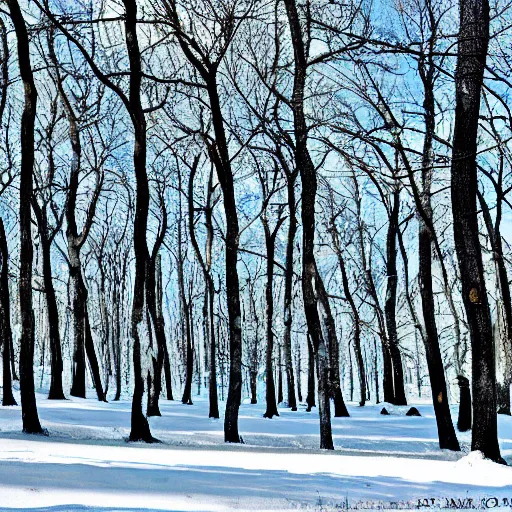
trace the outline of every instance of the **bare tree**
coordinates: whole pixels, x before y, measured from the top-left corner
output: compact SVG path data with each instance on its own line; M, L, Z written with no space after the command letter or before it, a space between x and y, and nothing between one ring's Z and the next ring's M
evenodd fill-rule
M23 428L24 433L44 433L39 420L36 402L33 369L34 347L34 316L32 308L32 268L33 250L31 228L31 209L33 189L34 151L34 130L36 115L37 95L31 63L29 41L27 28L18 0L6 0L17 37L18 59L20 74L24 87L24 105L21 123L21 154L19 211L20 233L20 245L19 256L20 262L19 295L21 323L22 324L20 360L20 382Z
M489 3L485 0L460 0L460 28L458 45L456 79L456 102L451 175L453 222L454 238L462 286L462 294L471 336L472 358L473 413L472 450L481 450L485 457L498 462L502 462L497 436L495 361L490 312L484 275L478 225L476 198L478 185L476 160L478 123L482 85L489 40Z

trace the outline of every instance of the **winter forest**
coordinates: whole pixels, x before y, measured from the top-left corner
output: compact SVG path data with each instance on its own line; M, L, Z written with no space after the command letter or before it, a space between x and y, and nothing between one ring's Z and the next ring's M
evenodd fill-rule
M512 3L502 0L262 0L0 0L0 336L2 391L0 414L0 509L87 505L99 510L195 510L304 507L316 510L348 509L355 500L402 501L416 509L424 498L496 500L500 507L512 500L512 426L510 389L512 374Z

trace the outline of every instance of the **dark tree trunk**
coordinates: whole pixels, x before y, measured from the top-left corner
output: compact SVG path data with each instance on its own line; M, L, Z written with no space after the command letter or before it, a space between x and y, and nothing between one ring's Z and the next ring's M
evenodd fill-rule
M149 191L146 164L146 122L141 100L141 82L142 78L141 57L138 43L137 28L137 6L135 0L123 0L126 12L125 24L126 44L130 65L130 77L129 108L134 130L134 144L133 157L137 188L135 209L134 232L135 272L131 326L131 334L133 342L133 356L134 388L132 403L130 441L139 441L152 442L156 439L152 437L147 419L143 412L142 403L144 392L144 377L142 372L141 353L141 342L139 330L140 324L145 321L145 303L146 281L149 263L149 255L147 245L147 223L149 208Z
M308 369L307 394L306 401L307 407L306 411L309 412L312 410L312 407L316 407L315 394L315 363L314 352L311 340L309 335L307 336L308 346Z
M169 353L167 343L164 347L164 373L166 385L166 399L171 401L175 399L173 397L172 384L172 378L170 362Z
M459 411L457 427L460 432L464 432L471 429L472 421L472 411L471 394L469 380L465 377L460 375L457 376L460 392L459 407Z
M510 387L512 376L512 308L510 288L503 251L500 228L502 213L500 194L504 192L497 189L496 193L498 197L496 209L496 220L493 226L489 208L483 195L477 190L483 216L491 244L496 269L498 297L496 307L496 319L493 326L495 343L497 414L511 415L510 404ZM500 175L503 168L502 156L500 154ZM503 181L500 177L499 182Z
M192 344L191 339L191 334L190 327L187 327L186 330L187 334L186 351L186 373L185 386L182 398L182 404L193 405L191 396L192 392L193 366L194 360ZM188 317L188 313L186 313L186 317Z
M2 405L5 406L17 405L12 392L11 356L12 346L12 336L10 314L10 300L8 270L8 248L3 221L0 217L0 349L3 348L2 355L3 364L2 368L3 380L3 390ZM6 27L2 19L0 17L0 58L2 65L0 80L1 85L0 90L1 95L0 100L0 124L3 120L3 114L5 109L7 97L7 92L9 81L8 65L9 57L9 51Z
M361 348L361 334L360 319L358 313L354 313L355 309L355 303L352 307L353 299L348 303L351 303L351 307L353 312L354 332L354 346L356 359L358 370L358 374L360 393L360 398L359 405L364 407L367 395L366 380L366 373ZM352 295L345 292L347 298ZM348 290L348 279L346 285ZM343 280L345 284L345 276Z
M134 135L133 159L136 183L134 234L135 274L131 324L130 328L133 345L133 370L135 383L132 404L130 441L139 441L153 442L148 422L142 408L142 402L144 391L144 379L142 374L141 345L140 334L150 331L154 327L150 325L139 333L140 324L145 321L146 277L148 271L149 257L147 245L147 221L149 209L149 190L146 166L146 121L141 99L141 85L142 77L141 58L137 33L137 7L136 0L123 0L125 11L125 40L129 63L129 93L128 98L118 86L112 83L100 70L78 40L74 37L58 19L47 10L44 11L51 20L80 51L98 79L118 96L126 107L133 125Z
M389 213L389 222L386 242L387 262L386 260L387 282L386 298L384 308L388 337L389 349L393 371L394 405L407 405L404 382L403 369L401 356L398 344L398 339L396 321L396 311L397 289L398 278L397 271L397 249L396 245L399 227L400 193L400 188L396 185L393 194L393 203Z
M210 336L209 343L210 348L209 385L209 417L219 419L217 383L217 357L214 308L215 290L214 282L211 274L213 241L214 237L212 196L213 192L213 168L209 176L207 199L205 211L205 222L207 234L206 245L206 260L205 265L207 284L209 323L209 332Z
M24 87L24 104L21 122L21 149L19 218L20 226L20 245L19 294L21 325L20 354L20 383L23 429L27 433L43 433L37 411L33 370L34 346L34 326L32 306L32 270L33 250L31 230L31 208L33 189L34 144L34 129L36 113L37 95L31 66L29 42L27 28L19 4L17 0L7 0L17 39L18 58L20 74Z
M377 341L375 337L374 339L374 370L375 392L375 402L377 405L380 401L379 390L379 379L378 360L377 345Z
M100 315L102 326L102 367L104 383L105 383L104 393L105 399L108 394L108 391L112 374L111 359L111 316L108 311L107 305L106 288L106 281L104 261L102 252L98 257L98 265L100 269L100 280L98 294L100 302Z
M253 405L257 404L257 372L254 371L250 371L250 384L251 400L251 404Z
M293 44L295 65L292 104L294 119L295 151L295 162L301 176L302 184L302 223L303 227L302 284L304 308L309 334L311 338L316 360L317 372L319 412L320 420L320 449L334 449L331 426L329 394L329 358L328 341L323 338L321 322L318 310L319 306L325 308L325 303L320 305L316 292L322 280L317 268L314 252L315 222L315 207L317 187L317 180L316 171L307 147L307 128L304 110L304 94L307 69L307 60L301 25L295 0L284 0Z
M443 363L439 345L435 314L435 304L432 283L432 242L428 229L423 221L419 218L419 284L425 329L425 350L429 374L433 402L437 425L440 448L458 451L460 447L454 430L449 407ZM430 189L424 180L423 210L431 217L430 198ZM427 173L431 163L425 166L425 156L423 171Z
M278 384L277 399L277 403L279 404L283 402L283 375L282 368L281 351L281 347L278 347L279 354L278 361Z
M103 179L99 179L87 213L87 218L82 233L78 233L76 221L76 206L81 167L81 155L82 151L77 117L64 89L63 82L58 70L58 64L53 45L53 33L49 34L49 54L53 63L58 92L62 100L69 124L69 136L72 153L71 168L66 207L66 211L69 273L71 282L74 331L73 365L71 395L82 398L86 398L86 368L85 357L88 355L98 400L105 401L105 396L103 391L97 358L87 316L87 298L88 294L81 270L80 251L88 236L92 223Z
M190 46L197 43L184 35L175 2L165 2L166 10L175 28L180 45L186 57L198 72L205 83L209 99L215 142L207 144L210 160L215 167L223 195L224 211L226 223L225 240L226 292L227 300L230 361L229 388L225 411L224 432L225 442L240 443L241 439L238 429L238 417L242 391L242 325L239 278L237 266L239 239L239 227L234 186L234 181L217 84L218 63L209 62L206 56L200 61ZM226 32L226 50L231 37Z
M162 385L162 371L165 360L165 352L167 345L163 313L163 307L162 302L163 298L162 277L160 249L163 243L167 230L167 211L163 194L162 192L159 197L162 216L160 228L149 260L146 281L146 297L148 317L148 326L153 324L157 351L156 357L152 356L153 374L148 376L148 397L147 416L160 416L159 401ZM152 338L150 332L150 341L153 342Z
M74 340L73 361L72 384L70 394L75 397L86 398L86 375L85 352L85 332L84 325L85 307L82 288L80 285L81 275L80 264L78 259L78 266L73 265L72 250L70 256L70 264L69 273L71 282L72 300L71 302L72 306L74 325ZM68 244L68 252L70 246Z
M89 321L89 316L86 309L84 329L85 333L85 349L87 357L89 361L92 378L98 400L100 401L107 402L106 397L102 386L100 370L95 350L94 341L92 337L91 327Z
M216 78L211 76L207 84L216 142L215 148L210 147L210 156L216 168L219 181L222 188L226 226L225 245L226 287L230 349L230 360L229 387L226 408L224 426L225 442L240 443L241 439L238 430L238 417L241 400L242 384L242 330L239 280L237 266L239 238L239 228L234 187L234 182L229 155L222 114L217 88Z
M418 215L419 230L418 237L418 248L419 268L418 275L424 325L424 329L419 329L424 343L433 402L437 425L440 448L459 451L460 449L451 418L443 362L439 342L435 313L435 303L432 279L432 245L437 244L433 221L433 215L431 203L431 189L433 174L433 142L435 134L435 114L434 75L437 71L433 61L432 49L431 47L427 63L423 60L419 61L418 70L423 83L424 91L423 105L425 113L425 132L422 155L422 188L421 195L418 191L411 168L407 166ZM421 390L420 373L420 367L417 363L417 374L419 390ZM447 298L451 305L451 296L448 291ZM403 161L407 164L407 159L403 155ZM445 276L444 266L440 260L443 270ZM450 305L451 312L455 310ZM455 311L454 317L457 322Z
M11 363L11 354L12 336L10 316L10 300L8 270L8 250L7 241L3 221L0 217L0 348L3 348L2 354L3 362L2 372L3 374L3 387L2 406L12 406L17 404L12 392Z
M251 352L250 357L249 373L251 394L251 404L257 404L257 379L259 371L259 322L258 309L256 303L254 291L254 282L248 280L249 296L249 314L251 319L254 323L254 327L251 329L254 334L251 338L251 344L250 348Z
M302 369L301 358L300 345L297 345L297 357L296 355L297 363L297 397L299 402L302 402L302 385L301 381Z
M83 280L79 252L74 242L68 245L68 250L70 265L69 271L71 280L73 317L74 321L74 337L75 341L73 357L73 373L72 386L70 394L75 397L86 398L86 364L85 359L87 355L89 361L93 382L96 392L99 401L106 401L101 380L101 377L88 316L87 305L88 292ZM68 235L68 241L71 239L76 240L73 235ZM74 202L73 204L73 219L74 217ZM68 230L70 224L68 220Z
M386 333L385 320L385 316L380 304L371 268L371 258L368 266L365 246L364 227L362 220L360 193L357 177L354 173L352 177L354 185L354 196L356 204L357 214L357 225L359 247L364 274L364 282L368 293L372 300L372 306L376 314L378 325L378 334L381 341L382 349L383 383L384 402L394 403L393 370L389 344Z
M51 356L51 380L48 399L65 399L62 378L63 367L59 326L59 319L58 310L55 292L53 285L51 262L51 243L46 235L42 233L40 228L42 247L43 269L43 278L47 307ZM45 226L42 231L46 231Z
M162 371L164 368L166 358L167 342L165 334L165 325L163 313L163 289L162 280L161 257L158 253L166 231L167 222L165 213L164 227L161 228L161 235L155 245L153 257L151 259L151 271L148 277L147 284L148 290L155 290L154 295L151 300L148 300L148 308L154 315L155 334L157 347L157 357L153 359L153 379L152 386L148 387L148 416L160 416L159 401L162 385ZM169 373L168 377L166 372L167 395L168 399L172 399L172 391L170 369L170 363L168 369Z
M191 322L189 304L187 300L185 288L184 265L184 259L182 247L182 220L181 193L179 202L178 231L178 284L180 300L181 314L181 321L185 323L182 332L184 331L186 339L185 368L185 384L182 399L183 404L192 405L192 391L193 369L194 361L191 334L192 327ZM181 174L178 170L178 186L181 191Z
M217 369L216 344L214 310L214 295L215 293L213 279L210 279L208 285L209 306L208 310L209 312L210 330L210 363L209 386L209 417L218 419L219 417L218 399L217 384ZM210 226L213 226L210 218ZM212 230L212 237L213 235L213 228ZM211 247L210 249L210 255L211 253Z
M473 415L472 450L480 450L486 458L499 462L504 462L501 457L497 434L495 364L491 319L485 282L479 236L476 199L478 183L476 161L478 125L481 92L489 39L489 6L487 0L460 0L460 26L455 84L456 88L456 99L451 176L454 239L462 285L462 295L471 337L472 354Z
M351 345L350 342L348 346L349 368L349 385L350 401L352 402L354 399L354 382L353 367L352 358Z
M285 273L284 312L284 325L285 327L283 345L287 380L287 387L288 405L292 411L297 411L297 404L295 390L295 380L292 357L291 340L291 334L293 318L292 314L293 288L294 245L297 228L295 189L295 184L296 174L287 173L288 202L289 220L287 238ZM298 377L298 386L300 379L300 374Z
M114 350L115 379L116 383L116 389L114 401L119 401L121 396L122 388L122 374L121 376L122 360L121 333L121 315L120 311L121 307L121 295L119 289L119 285L120 287L118 272L116 268L114 268L114 280L113 287L114 285L113 295L115 311L114 312L115 317L114 322L113 342Z
M339 348L334 320L330 307L328 297L323 283L320 279L317 284L318 302L323 313L322 321L324 325L324 329L327 334L328 348L329 384L329 394L332 398L334 402L334 417L348 417L349 413L344 402L341 387L339 360Z
M262 217L265 234L265 239L267 256L266 261L267 266L266 271L265 297L266 301L266 336L267 340L266 355L266 410L264 414L264 418L272 418L279 415L277 408L273 364L274 341L273 324L273 309L274 311L273 296L274 262L275 248L275 238L279 225L271 234L265 212Z
M353 325L354 329L354 347L357 361L360 392L360 400L359 405L364 406L366 399L366 375L361 348L361 321L357 307L350 289L349 283L340 243L337 229L335 223L334 214L331 219L331 225L330 227L334 248L337 255L342 278L343 287L346 300L348 301L352 312Z

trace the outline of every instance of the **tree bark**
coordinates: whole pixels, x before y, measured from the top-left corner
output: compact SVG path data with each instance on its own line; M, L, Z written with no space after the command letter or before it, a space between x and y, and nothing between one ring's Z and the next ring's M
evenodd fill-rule
M284 325L285 329L283 343L285 364L287 381L287 389L288 405L292 411L297 411L297 403L295 391L295 380L292 356L291 334L293 319L292 311L293 293L294 247L296 233L297 229L295 187L296 173L287 173L288 204L289 220L288 227L286 253L285 272L284 309Z
M312 409L312 407L316 407L315 392L315 362L314 351L311 340L309 335L307 336L308 346L308 369L307 392L306 401L307 407L306 412L310 412Z
M297 398L299 402L302 402L302 384L301 380L302 370L302 363L301 358L300 345L297 345L297 352L296 356L297 366Z
M454 238L462 285L462 295L471 337L472 355L473 415L472 450L480 450L486 458L499 462L504 462L501 457L497 434L495 364L491 319L485 282L478 226L476 198L478 186L476 160L478 124L481 92L489 39L489 6L487 0L460 0L460 26L455 84L456 88L455 120L451 169L451 186Z
M512 306L510 288L504 256L500 229L501 219L501 198L499 198L500 191L496 190L498 197L495 225L493 225L488 205L483 195L477 189L477 193L481 207L484 220L490 240L496 270L497 292L498 297L496 303L496 319L493 326L495 343L497 414L511 415L510 403L510 387L512 376Z
M352 179L354 186L354 199L356 203L358 240L362 266L364 272L363 276L366 289L372 300L372 306L375 312L378 324L378 334L381 341L382 351L383 381L383 387L384 401L390 403L394 403L393 368L389 344L386 333L385 316L380 304L371 268L371 259L368 263L365 246L364 225L362 218L360 194L359 185L357 177L353 172Z
M149 208L149 190L146 166L147 148L145 115L142 107L141 92L142 71L141 66L141 58L137 33L137 7L136 0L123 0L126 12L125 25L126 46L129 58L130 68L129 111L132 120L134 131L134 145L133 156L135 176L137 185L134 226L135 273L131 327L131 333L133 341L133 355L134 389L132 403L130 441L137 441L154 442L155 440L151 434L147 417L143 414L142 403L144 392L144 378L142 372L141 349L141 337L145 335L141 324L145 321L144 311L145 307L146 281L149 263L149 255L147 245L147 223Z
M182 404L192 405L192 389L193 369L194 361L191 334L192 325L191 324L189 305L186 297L184 271L184 259L182 245L182 218L181 195L180 193L179 205L178 222L178 284L180 300L181 314L181 321L184 322L184 329L181 331L185 333L186 340L185 365L185 383L182 398ZM178 170L178 187L181 191L181 174Z
M357 307L350 289L347 272L340 245L333 217L331 220L331 232L333 240L333 245L336 252L341 273L344 292L345 297L349 304L352 312L353 325L354 329L354 346L358 370L360 397L359 405L364 407L367 393L366 388L366 373L361 348L361 321Z
M71 396L86 398L86 368L85 357L88 356L93 376L93 381L99 401L106 401L103 389L93 340L89 325L87 307L87 300L88 292L82 274L80 252L86 240L93 222L94 215L102 183L102 177L98 180L96 188L88 210L85 224L81 234L79 235L76 220L76 205L81 168L81 158L82 152L78 120L64 88L63 81L58 70L58 62L54 52L53 39L53 31L49 34L49 54L54 66L54 73L58 89L67 117L69 125L69 136L72 153L70 176L66 206L66 219L67 223L66 234L68 246L68 256L69 274L71 282L72 305L74 332L73 364Z
M209 157L215 168L222 191L226 224L225 243L226 294L227 298L230 362L229 387L225 413L224 430L225 442L239 443L242 441L238 429L238 417L242 391L242 326L239 279L237 265L239 241L239 226L233 175L217 83L218 62L210 62L209 58L201 52L199 58L193 50L198 43L183 32L175 1L165 1L164 5L176 32L180 46L188 60L198 72L205 83L209 100L213 130L215 137L214 143L207 142ZM224 48L227 52L233 31L225 30ZM228 19L225 23L230 24L232 20Z
M34 81L31 64L29 42L27 28L19 5L18 0L5 0L9 8L17 39L18 59L20 74L24 87L24 104L21 122L21 149L19 218L20 226L20 247L19 294L21 325L20 354L20 383L23 429L27 433L43 433L37 410L33 369L34 347L34 326L32 306L32 270L33 250L31 228L31 208L33 189L34 144L34 133L37 99L37 92Z
M394 405L407 405L404 382L402 360L398 344L398 339L396 321L396 307L398 278L397 271L397 249L396 245L399 227L400 193L399 187L395 185L392 195L393 200L389 215L389 222L386 243L386 248L387 256L386 260L387 286L384 310L387 329L390 356L392 361L393 373Z
M274 306L273 299L274 263L275 247L275 239L280 225L280 221L275 229L271 233L265 211L262 216L262 221L265 234L265 240L267 256L266 261L266 276L267 278L265 286L266 312L266 336L267 340L266 355L266 410L263 416L270 419L279 415L277 408L273 363L274 344L273 321Z
M41 243L43 266L43 280L47 306L49 337L51 352L51 380L48 399L65 399L63 388L62 375L63 367L60 334L59 327L59 319L57 303L53 282L51 262L51 241L48 236L48 230L46 218L46 212L42 212L41 219L38 220Z
M3 364L2 368L3 378L3 387L2 406L12 406L17 404L12 391L11 358L12 334L10 316L10 300L8 270L8 247L3 221L0 217L0 346L3 350L2 352Z
M315 207L317 187L317 180L316 171L307 147L308 138L306 121L304 111L304 94L307 69L307 59L302 30L295 0L285 0L285 3L294 52L294 61L295 65L293 93L291 102L294 118L295 152L295 162L301 176L302 186L302 224L303 228L302 285L305 315L315 354L317 370L318 394L320 425L320 449L334 449L332 437L330 404L329 399L329 363L328 340L324 339L321 323L319 307L323 315L329 316L329 312L318 298L317 291L322 280L317 268L314 252L315 222Z
M162 279L161 258L159 251L164 242L168 223L167 210L165 204L164 190L159 190L159 200L162 217L159 231L156 238L151 255L149 258L146 280L146 296L149 325L154 325L154 335L156 343L157 355L152 357L153 370L153 374L148 376L148 397L147 416L160 416L159 401L162 385L162 371L165 361L165 354L167 347L162 301L163 297ZM150 341L153 342L150 332Z
M228 317L230 348L230 361L229 384L224 426L225 442L240 443L241 439L238 430L238 417L242 388L242 331L239 278L237 267L239 239L239 226L234 187L234 182L229 155L218 91L215 77L211 77L207 85L216 141L216 151L211 152L223 193L226 228L225 244L226 286Z
M117 259L114 262L113 293L114 313L113 345L114 349L115 383L116 381L116 389L114 401L119 401L121 396L122 388L122 377L121 373L122 363L121 328L121 304L120 281L118 271L116 267Z

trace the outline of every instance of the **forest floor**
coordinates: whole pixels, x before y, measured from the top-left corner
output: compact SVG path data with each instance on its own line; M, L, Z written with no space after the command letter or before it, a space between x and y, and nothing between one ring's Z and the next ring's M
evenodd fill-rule
M223 441L223 420L208 420L208 402L197 398L194 406L161 400L162 417L150 419L152 432L163 443L152 445L126 443L130 422L130 401L100 403L93 399L82 400L50 401L38 394L38 408L42 424L50 432L48 437L21 434L21 412L19 407L0 407L0 510L22 509L40 511L218 510L270 510L285 509L322 510L371 509L436 510L444 508L510 509L512 502L512 469L482 459L477 452L469 454L470 433L458 434L463 452L457 453L439 450L433 409L428 403L416 404L422 417L405 417L406 408L390 408L391 416L380 415L383 404L361 407L349 404L350 418L332 418L335 452L319 451L318 412L306 413L303 406L296 412L281 408L279 418L263 419L264 405L241 405L239 426L245 445L226 445ZM500 443L503 457L512 465L512 418L499 416ZM456 422L456 409L454 405L451 411Z

